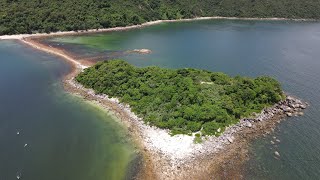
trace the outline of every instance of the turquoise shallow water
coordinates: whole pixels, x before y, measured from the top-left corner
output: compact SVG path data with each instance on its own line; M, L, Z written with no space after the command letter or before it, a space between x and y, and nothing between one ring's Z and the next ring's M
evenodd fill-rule
M252 156L243 173L247 179L318 179L320 175L320 71L320 22L268 21L251 21L212 20L203 21L176 23L166 23L150 27L130 31L106 33L95 35L65 37L58 39L50 39L45 42L62 47L84 56L99 54L104 54L106 58L119 58L124 59L135 65L142 66L154 65L172 68L192 67L224 72L233 75L242 75L254 77L261 75L267 75L277 78L282 84L285 91L308 101L311 105L305 112L305 116L292 118L280 124L274 133L267 137L258 139L252 143L251 148ZM120 52L140 48L148 48L154 52L149 55L141 55L135 54L127 55L119 53L110 57L108 53L116 51ZM282 142L275 145L270 143L274 135ZM276 149L281 155L280 160L275 159L273 154Z
M59 58L36 51L17 42L11 41L0 41L0 48L0 171L0 180L14 180L18 174L24 180L81 180L130 179L132 172L128 172L130 162L135 159L134 147L128 140L125 129L117 123L113 116L78 98L63 92L61 80L64 75L69 72L70 67Z

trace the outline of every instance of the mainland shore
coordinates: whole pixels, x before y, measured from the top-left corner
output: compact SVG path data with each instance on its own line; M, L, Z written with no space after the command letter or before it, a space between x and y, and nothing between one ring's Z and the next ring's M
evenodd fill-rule
M235 17L230 17L215 16L211 17L199 17L187 19L165 20L160 20L152 21L141 24L122 27L107 28L97 29L93 29L74 31L61 31L49 33L43 33L27 34L5 35L0 36L0 40L16 39L20 40L24 38L33 37L38 37L59 36L72 35L89 34L103 32L122 31L140 28L169 22L184 22L202 20L220 20L218 19L225 20L247 20L256 21L254 20L263 21L283 21L287 20L294 21L318 21L315 19L301 19L279 18L273 17L275 18L269 17L271 18L257 18Z
M79 95L85 99L96 103L107 110L113 112L122 123L126 126L134 141L138 146L143 157L143 165L137 179L221 179L242 179L242 170L243 164L248 158L249 144L251 140L264 134L272 133L277 123L290 117L303 115L302 111L307 107L307 104L296 98L288 96L282 101L269 108L264 109L261 113L252 115L252 117L241 119L240 122L227 128L221 136L217 137L212 136L203 138L203 143L194 143L194 137L185 135L170 136L168 131L147 125L131 111L129 106L122 104L116 98L110 98L106 95L100 94L96 94L93 90L85 88L73 79L82 71L93 64L89 63L79 62L67 52L63 50L48 46L36 40L37 37L45 37L55 35L67 35L80 34L77 32L62 32L49 34L1 36L0 39L16 39L33 48L61 57L73 66L72 72L64 78L64 86L67 91L73 94ZM156 21L141 25L119 28L114 28L102 30L94 30L82 33L89 33L113 31L133 29L169 21ZM233 18L213 17L200 19L231 19ZM281 154L275 151L275 157L280 158ZM259 20L259 18L250 18L247 20ZM269 18L268 20L287 20ZM190 21L195 19L190 19L185 21Z

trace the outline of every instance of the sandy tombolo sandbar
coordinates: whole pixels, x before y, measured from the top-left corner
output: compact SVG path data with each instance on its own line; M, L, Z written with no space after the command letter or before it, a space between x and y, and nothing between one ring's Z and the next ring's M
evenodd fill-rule
M68 52L43 44L31 37L45 37L49 35L45 34L43 35L19 35L7 37L2 36L1 39L17 39L26 44L36 49L62 57L64 59L74 67L72 73L65 77L64 82L66 90L74 94L76 94L88 100L93 101L108 110L112 111L127 127L134 140L138 145L144 157L144 163L139 178L148 179L204 179L213 178L216 176L241 178L241 165L247 158L248 143L254 138L260 135L271 132L277 123L291 116L302 115L301 111L307 107L307 104L293 97L288 96L285 100L273 106L250 118L242 119L239 123L229 127L226 130L220 137L205 137L203 143L197 144L194 143L194 137L185 135L170 136L168 131L153 127L147 125L131 111L129 106L122 104L116 99L110 99L107 95L95 94L93 90L85 88L73 80L77 74L93 64L80 62L73 58ZM59 34L50 34L53 35L64 35L77 32L63 32ZM114 28L107 30L109 31L123 29L119 28ZM158 22L149 23L149 25L159 23ZM145 26L140 24L138 27Z

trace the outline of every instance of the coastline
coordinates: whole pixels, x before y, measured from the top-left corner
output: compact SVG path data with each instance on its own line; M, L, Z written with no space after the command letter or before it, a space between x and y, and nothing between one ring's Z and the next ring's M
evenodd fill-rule
M268 18L257 18L235 17L227 17L217 16L214 16L210 17L199 17L187 19L164 20L158 20L142 23L142 24L126 26L122 27L115 27L111 28L95 29L83 30L75 31L61 31L49 33L43 33L27 34L5 35L0 36L0 40L18 39L19 40L26 38L35 37L44 37L55 36L76 35L87 34L98 33L107 32L118 31L122 31L141 28L145 27L159 24L163 23L176 22L186 22L190 21L207 20L248 20L255 21L253 20L264 21L283 21L287 20L294 21L317 21L317 19L306 19L300 18L302 19L281 18L272 17Z
M180 135L171 137L167 131L145 125L142 120L138 118L131 112L129 107L122 104L116 99L110 99L105 95L96 95L93 90L87 89L74 81L74 78L79 72L93 64L82 64L76 60L66 52L59 49L47 46L30 38L20 38L21 42L38 50L59 56L72 65L73 69L71 73L65 77L64 81L65 89L70 93L79 95L85 99L96 103L106 109L115 113L115 114L128 129L134 140L136 142L144 157L144 161L140 177L143 179L181 179L189 178L198 179L203 179L217 175L225 176L225 172L237 164L240 169L242 164L248 158L247 153L249 141L263 134L271 131L287 114L286 110L290 105L295 106L294 102L291 102L279 109L281 104L276 105L261 113L265 117L249 118L243 119L237 124L230 127L219 137L209 137L206 141L201 144L194 144L192 136ZM239 169L234 169L229 172L228 177L234 177L237 179L242 178ZM290 97L289 101L299 102L299 100ZM302 109L296 108L300 111Z

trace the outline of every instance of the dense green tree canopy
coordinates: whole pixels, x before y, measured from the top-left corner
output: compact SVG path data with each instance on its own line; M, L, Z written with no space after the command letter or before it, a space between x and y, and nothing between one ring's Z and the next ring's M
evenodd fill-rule
M147 21L163 19L172 19L189 18L203 16L219 16L252 17L274 17L297 18L320 18L320 0L200 0L202 1L194 0L0 0L0 34L14 34L23 33L48 32L74 30L82 30L139 24Z
M87 69L76 77L76 80L88 88L92 88L98 93L108 94L111 97L117 97L124 103L130 105L132 111L149 123L158 127L163 128L170 129L173 134L197 132L201 130L204 134L211 135L217 135L223 131L226 126L238 122L241 117L248 117L254 112L259 112L264 108L278 102L284 97L279 83L274 79L267 77L259 77L254 79L243 77L230 77L222 73L216 73L204 70L190 69L181 69L175 70L156 67L137 68L124 61L118 60L113 60L98 63L94 66ZM220 127L221 131L217 131Z

